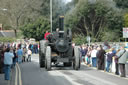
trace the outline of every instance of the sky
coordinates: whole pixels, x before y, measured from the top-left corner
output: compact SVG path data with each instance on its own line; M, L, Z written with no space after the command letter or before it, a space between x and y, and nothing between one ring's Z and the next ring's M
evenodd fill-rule
M65 3L71 2L73 0L65 0Z

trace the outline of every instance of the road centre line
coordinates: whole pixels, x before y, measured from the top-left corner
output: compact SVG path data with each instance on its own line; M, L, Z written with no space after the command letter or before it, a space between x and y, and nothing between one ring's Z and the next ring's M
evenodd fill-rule
M16 68L15 66L16 70L15 81L15 85L22 85L21 72L20 68L17 62L16 64ZM18 82L20 83L17 83Z
M21 71L19 65L17 63L17 65L19 72L19 85L22 85L21 73Z
M17 77L18 79L17 74L17 63L15 67L16 72L15 77L15 85L17 85Z
M82 84L75 82L73 78L71 78L67 75L63 74L63 73L58 71L54 71L52 74L56 74L57 72L57 74L62 76L66 78L72 85L84 85ZM51 73L50 71L49 73ZM54 73L54 72L55 72L56 73Z

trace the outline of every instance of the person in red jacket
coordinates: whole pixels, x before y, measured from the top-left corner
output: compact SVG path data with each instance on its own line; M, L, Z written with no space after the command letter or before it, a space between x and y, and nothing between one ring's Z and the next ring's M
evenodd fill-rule
M44 39L47 40L47 36L50 34L47 30L44 36Z

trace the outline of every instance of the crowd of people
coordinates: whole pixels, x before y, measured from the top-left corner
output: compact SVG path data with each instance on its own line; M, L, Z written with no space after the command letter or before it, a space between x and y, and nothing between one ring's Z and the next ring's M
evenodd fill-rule
M80 46L81 58L81 62L83 62L89 66L95 67L99 70L104 70L108 72L110 71L110 67L112 64L112 60L114 57L115 61L115 74L117 75L121 75L119 76L124 77L126 76L125 69L125 65L128 57L128 53L125 49L124 46L116 46L102 45L97 45L97 44L89 46L84 44ZM19 43L8 43L4 44L0 44L0 73L4 73L5 75L5 80L10 80L10 72L11 68L14 68L16 64L16 62L20 64L27 61L27 62L31 62L31 55L34 53L38 53L39 48L39 44L38 43L34 44L24 43L25 44Z
M9 43L3 44L4 43L0 44L0 73L4 73L5 75L5 80L10 80L10 76L11 68L14 68L16 64L16 62L20 64L27 61L27 62L31 62L31 55L34 53L38 53L39 48L38 44L34 44L24 43L25 44L19 43Z
M115 74L117 75L121 75L119 76L124 77L126 76L125 69L125 65L127 61L128 56L128 52L125 50L124 46L119 46L113 45L115 46L103 45L97 45L97 44L90 46L83 44L83 46L82 44L80 48L81 56L81 61L88 65L89 66L95 67L99 70L103 70L109 72L110 72L110 67L112 64L112 60L115 59L114 62L115 60Z

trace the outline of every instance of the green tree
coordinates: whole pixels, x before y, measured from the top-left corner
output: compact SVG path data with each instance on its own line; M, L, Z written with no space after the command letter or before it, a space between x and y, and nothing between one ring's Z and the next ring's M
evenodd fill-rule
M128 8L128 0L113 0L115 1L117 6L121 8Z
M120 39L121 35L119 34L120 32L120 30L119 29L109 30L111 29L106 29L104 33L102 35L101 40L104 41L117 42L119 42L121 38ZM122 34L122 33L121 32L121 34Z
M69 12L66 17L65 24L66 22L65 26L68 27L72 28L73 33L76 34L77 32L77 34L81 33L86 36L91 36L94 41L101 41L101 40L103 36L106 31L105 28L109 28L110 30L115 29L120 29L122 26L122 17L120 15L116 15L116 13L120 13L120 11L118 11L114 5L114 2L110 1L102 0L98 0L94 2L94 0L92 3L92 0L79 0L78 4L75 7L72 11L73 12Z
M71 26L69 27L74 29L72 30L76 33L83 33L84 35L93 37L98 38L100 34L100 32L102 32L106 22L106 17L109 11L110 11L108 7L104 4L103 4L100 2L91 3L86 0L80 0L78 4L76 5L76 9L74 9L72 14L67 16L70 16L65 19L67 19L66 22L67 22L66 26Z
M24 37L31 38L36 38L34 39L39 40L43 39L43 36L46 31L46 30L50 30L50 26L49 22L46 18L42 17L40 17L40 18L35 21L35 22L27 24L22 27L21 28L22 32L24 36Z
M86 37L81 34L77 35L74 35L73 41L76 45L80 45L86 43L87 41L86 42Z
M128 27L128 13L124 15L124 27Z
M14 31L15 32L15 36L17 36L17 31L21 25L23 25L26 19L31 17L31 19L35 19L36 16L36 19L38 15L39 17L39 14L37 10L40 10L40 7L43 2L41 1L43 0L1 0L0 3L1 1L0 6L1 6L0 9L3 8L4 8L8 9L3 12L0 12L1 15L3 13L2 17L3 16L7 17L5 19L7 18L8 23Z

